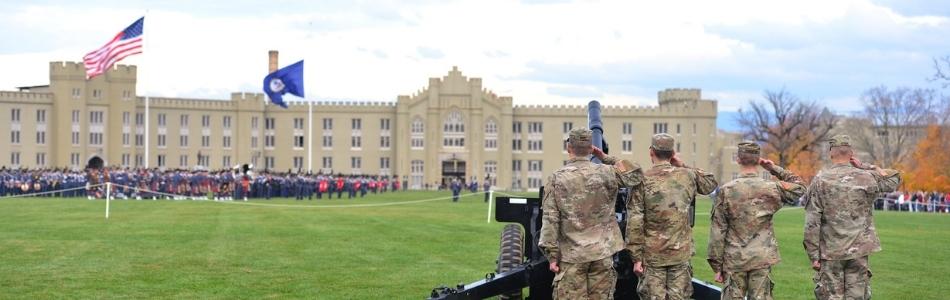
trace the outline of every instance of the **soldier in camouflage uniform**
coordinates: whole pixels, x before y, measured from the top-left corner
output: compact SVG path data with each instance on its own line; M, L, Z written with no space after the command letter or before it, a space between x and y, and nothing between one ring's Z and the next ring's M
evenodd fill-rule
M642 172L637 165L605 155L591 144L591 131L585 128L571 130L567 147L570 159L568 164L554 172L546 179L542 204L543 214L539 245L549 262L549 267L555 274L553 299L612 299L617 276L613 266L612 255L624 248L621 232L615 218L615 198L621 186L638 186L642 180ZM603 158L604 165L594 164L586 157L593 153Z
M816 272L814 279L816 285L815 294L818 299L871 299L870 281L871 273L868 262L868 255L881 250L880 241L876 233L872 212L872 205L878 195L896 190L901 181L899 172L895 170L885 170L873 165L863 164L853 156L849 135L837 135L830 140L830 157L834 165L819 172L808 187L805 198L806 212L804 232L804 246Z
M708 250L708 260L718 282L725 282L721 299L749 300L771 300L773 283L770 276L770 267L780 262L779 251L773 228L772 217L784 204L793 204L806 192L800 177L776 165L772 161L760 158L760 146L752 142L743 142L738 144L737 162L741 168L740 177L723 185L720 189L711 214L711 223ZM779 179L779 182L763 179L758 175L757 164Z
M697 194L707 195L713 191L718 184L713 175L697 168L687 167L675 154L673 137L665 133L652 136L650 155L654 165L651 169L644 171L644 181L642 189L632 192L627 209L629 217L627 225L627 248L631 253L634 263L634 270L639 276L638 292L642 300L669 300L689 299L693 291L691 283L692 273L690 258L695 253L689 214L691 203Z

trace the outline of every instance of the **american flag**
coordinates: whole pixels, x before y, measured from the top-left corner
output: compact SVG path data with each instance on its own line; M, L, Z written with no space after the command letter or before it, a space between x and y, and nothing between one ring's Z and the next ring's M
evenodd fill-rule
M87 76L90 79L105 72L115 63L131 55L142 53L142 38L144 27L144 17L142 17L119 33L110 41L102 47L87 54L83 58Z

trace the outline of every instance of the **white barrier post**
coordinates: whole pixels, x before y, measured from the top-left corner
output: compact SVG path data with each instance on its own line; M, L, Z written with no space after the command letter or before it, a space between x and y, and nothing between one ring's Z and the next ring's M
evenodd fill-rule
M106 207L105 218L108 219L109 217L110 206L111 192L111 182L107 182L106 185Z
M488 203L488 210L486 223L490 223L491 222L491 218L493 203L493 189L490 189L488 193L489 200Z

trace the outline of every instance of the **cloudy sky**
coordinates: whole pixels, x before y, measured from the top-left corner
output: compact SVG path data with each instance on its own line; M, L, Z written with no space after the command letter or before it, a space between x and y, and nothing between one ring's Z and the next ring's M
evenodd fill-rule
M655 105L657 90L673 87L701 87L705 97L719 100L721 112L735 111L768 89L785 88L805 99L819 100L837 111L846 112L858 104L861 92L875 85L937 87L926 79L933 74L931 58L950 54L950 2L906 0L699 1L330 1L164 1L2 1L0 14L0 90L10 90L18 86L48 83L48 61L79 61L84 54L99 47L135 19L146 14L146 54L127 58L123 63L140 65L139 93L160 96L225 99L234 91L258 92L267 66L267 49L280 50L282 66L305 58L307 99L337 99L394 101L397 95L411 93L425 86L429 77L442 76L455 65L466 75L483 78L484 86L501 95L513 96L517 104L580 104L594 98L609 104Z

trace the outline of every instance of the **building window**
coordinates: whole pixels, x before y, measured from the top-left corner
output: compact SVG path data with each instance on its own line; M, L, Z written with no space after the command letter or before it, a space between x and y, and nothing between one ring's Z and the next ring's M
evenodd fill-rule
M199 153L197 156L198 158L198 166L201 166L206 168L209 166L210 160L210 156L208 155L203 155Z
M11 140L10 139L11 144L20 144L20 133L19 129L12 129L10 134Z
M231 116L224 116L222 125L224 129L230 129L231 127Z
M46 110L42 109L36 111L36 122L39 124L45 124L46 122Z
M139 154L138 153L135 157L135 166L138 167L144 166L144 164L143 155Z
M252 117L251 122L251 129L259 129L259 118L257 117Z
M103 143L103 133L99 132L90 132L89 137L89 144L92 145L97 145L101 146Z
M303 167L303 157L299 156L295 156L293 159L293 168L299 170L301 170Z
M391 137L389 136L381 136L380 139L380 148L385 149L389 149L391 146Z
M125 148L126 147L130 146L130 138L131 134L129 133L124 133L126 132L122 133L122 144Z
M144 124L144 113L136 113L135 118L135 125L139 126L143 126Z
M333 144L332 136L328 135L324 135L322 138L322 146L325 150L326 149L332 148Z
M389 175L390 173L390 158L386 157L381 157L379 163L380 175Z
M201 122L202 128L210 128L210 123L211 123L210 119L211 119L210 115L202 115Z
M322 157L322 168L326 170L332 169L332 157Z
M188 147L188 135L180 135L180 147Z
M630 122L624 122L622 126L622 134L626 134L627 135L632 134L632 123Z
M528 151L534 152L538 152L542 151L543 147L543 141L539 139L534 140L530 139L528 141Z
M543 133L543 123L541 122L528 122L528 132L529 134L536 133Z
M10 163L11 167L15 168L19 168L20 162L20 153L18 152L11 152L10 161Z
M361 157L351 157L351 168L355 170L361 169Z
M275 119L273 118L265 118L265 130L274 130L275 128Z
M424 134L424 124L421 118L416 117L411 124L411 133L410 137L411 141L411 149L418 150L423 149L424 145L424 140L423 142Z
M231 136L223 136L222 141L222 146L227 149L231 148Z
M78 110L73 110L72 113L72 122L74 125L78 125L80 121L80 111Z
M254 148L258 148L259 144L259 137L255 135L254 134L251 138L251 147Z
M465 130L464 121L461 113L457 111L454 111L449 113L443 124L443 146L445 147L460 148L465 146L464 140Z
M79 153L71 153L70 156L70 165L74 168L78 168L80 163L80 157Z
M528 142L527 150L531 152L538 152L542 151L543 147L542 137L543 129L543 122L528 122Z
M183 115L180 115L180 128L184 128L188 127L189 119L189 115L185 114L181 114Z
M666 123L655 123L653 124L654 134L666 133L668 132L667 129L668 124Z
M484 172L488 178L488 181L489 179L491 185L495 185L497 181L497 162L495 161L485 161L484 166Z
M203 135L201 139L201 143L203 148L210 148L210 141L211 137L208 135Z
M166 165L166 156L162 154L157 156L157 163L159 167L165 167Z
M411 180L410 184L413 189L420 189L423 187L424 173L424 162L421 160L412 160L410 164L410 172Z
M82 93L80 88L73 88L71 94L74 99L76 99L80 98Z
M677 123L676 126L676 134L678 134L678 136L681 132L681 124Z
M622 143L622 152L627 153L632 153L632 141L628 140L623 140Z
M356 150L362 149L361 148L361 136L357 135L353 135L355 136L351 136L351 149Z
M183 168L187 168L188 166L188 155L180 155L179 160L179 167Z
M498 130L497 125L494 119L490 119L486 121L485 128L485 141L484 148L489 151L496 151L498 148Z
M323 125L323 130L332 130L333 126L333 119L329 118L324 118L322 119Z
M166 127L167 125L167 115L163 113L161 113L157 115L158 119L158 123L157 121L159 127Z
M131 162L131 158L130 154L122 154L121 157L121 162L123 167L127 167L129 166Z
M227 155L226 155L222 157L222 166L223 168L227 168L231 166L231 157Z
M265 135L265 148L274 148L275 144L275 136L272 134L274 133L269 133Z
M513 133L518 134L522 133L522 123L520 122L513 122Z
M515 189L520 189L522 188L521 179L521 172L522 168L521 165L522 160L513 160L512 163L512 188Z
M360 130L361 128L361 119L357 118L353 118L355 119L351 119L351 129L354 130Z
M42 166L46 166L46 154L41 152L37 153L36 154L36 165L42 167Z
M275 163L275 158L272 156L265 156L265 168L269 170L270 170L274 169Z
M166 135L164 134L158 134L157 137L157 147L166 147Z
M573 123L571 122L563 122L563 133L567 134L568 133L573 129Z
M382 119L380 119L380 127L381 131L386 131L390 130L390 119L386 118Z
M303 135L304 119L302 118L294 118L293 124L294 126L294 148L298 149L302 149L304 146L304 142L305 140Z
M539 188L543 185L542 180L542 172L543 166L541 160L528 160L528 188L532 189Z

